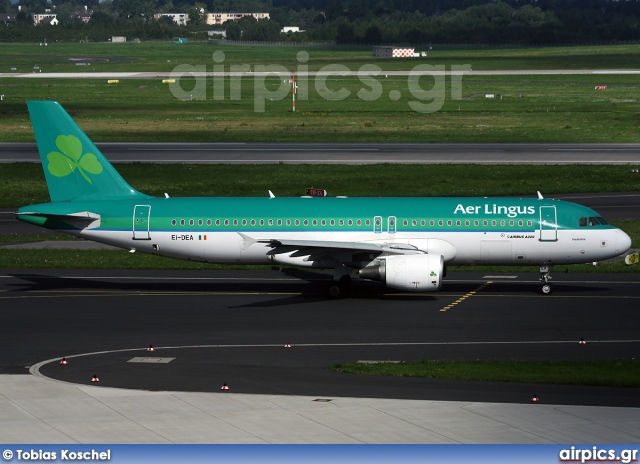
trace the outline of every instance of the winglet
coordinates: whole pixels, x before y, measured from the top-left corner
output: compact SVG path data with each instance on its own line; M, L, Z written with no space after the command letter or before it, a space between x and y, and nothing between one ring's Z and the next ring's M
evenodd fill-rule
M538 199L544 199L544 198L540 191L537 191Z
M275 198L275 195L271 192L273 191L269 190L268 191L270 198L270 199Z

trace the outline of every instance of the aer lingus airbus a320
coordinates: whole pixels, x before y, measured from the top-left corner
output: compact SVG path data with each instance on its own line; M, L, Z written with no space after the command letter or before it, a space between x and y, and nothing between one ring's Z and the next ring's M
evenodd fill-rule
M619 256L630 248L631 240L626 233L608 224L598 213L584 206L552 199L528 198L281 198L270 195L263 198L184 198L152 197L137 191L125 181L59 103L51 101L29 101L28 107L52 202L19 208L17 216L20 220L87 239L134 251L181 259L213 263L272 264L335 270L328 291L333 298L344 295L349 288L351 271L357 270L361 278L382 281L390 288L414 292L427 292L441 290L446 265L539 265L543 293L551 293L549 270L552 265L592 262Z

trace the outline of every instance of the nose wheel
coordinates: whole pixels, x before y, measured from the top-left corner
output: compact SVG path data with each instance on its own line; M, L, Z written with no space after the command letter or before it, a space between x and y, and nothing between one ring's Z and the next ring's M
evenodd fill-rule
M540 280L542 284L541 290L543 294L551 294L553 290L550 280L552 279L551 275L551 268L547 266L540 266Z

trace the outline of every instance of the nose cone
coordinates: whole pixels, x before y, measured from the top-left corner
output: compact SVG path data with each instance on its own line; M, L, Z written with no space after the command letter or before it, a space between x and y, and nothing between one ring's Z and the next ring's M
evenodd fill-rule
M631 245L631 238L623 231L618 229L616 236L616 249L619 254L624 253L630 249Z

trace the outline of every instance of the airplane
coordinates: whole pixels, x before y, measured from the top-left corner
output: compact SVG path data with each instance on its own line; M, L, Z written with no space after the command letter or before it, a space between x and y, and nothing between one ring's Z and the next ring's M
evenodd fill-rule
M137 252L201 262L229 264L273 264L316 269L334 269L328 287L329 297L336 298L348 295L352 272L356 270L360 278L383 282L388 288L411 292L431 292L441 290L447 265L539 265L542 294L552 293L551 270L552 265L593 262L616 257L626 252L631 246L631 239L626 233L610 225L592 209L574 203L544 198L538 192L538 198L404 198L276 197L271 192L263 198L188 197L153 197L137 191L127 183L59 103L52 101L27 101L28 108L50 196L52 202L22 207L16 214L19 220L75 236Z

